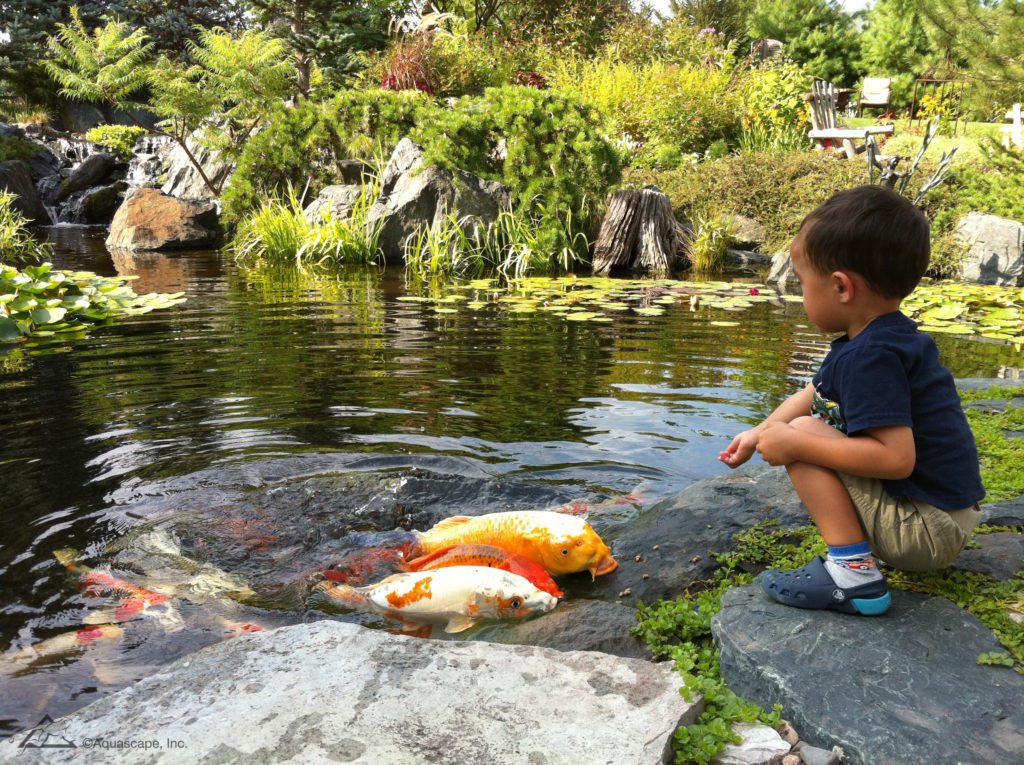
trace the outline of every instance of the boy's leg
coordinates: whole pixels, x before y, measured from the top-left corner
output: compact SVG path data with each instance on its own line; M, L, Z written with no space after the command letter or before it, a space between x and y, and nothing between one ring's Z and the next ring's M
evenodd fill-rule
M857 511L843 482L833 470L809 463L795 462L786 466L794 487L829 548L828 556L793 572L767 571L761 576L762 587L772 598L789 605L810 608L829 608L852 613L879 614L887 610L890 599L884 577L877 569ZM800 430L829 437L846 438L843 434L820 420L809 416L795 419L790 424Z

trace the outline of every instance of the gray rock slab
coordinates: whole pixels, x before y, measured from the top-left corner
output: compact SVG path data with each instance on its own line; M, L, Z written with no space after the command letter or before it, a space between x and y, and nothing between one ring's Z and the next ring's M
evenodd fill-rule
M356 203L364 193L361 185L332 185L324 188L313 201L308 204L304 210L304 215L307 221L314 224L325 222L331 219L344 220L350 217Z
M724 266L727 270L754 273L765 271L771 268L773 261L768 256L755 252L747 250L729 248L726 252L725 262Z
M168 155L168 164L165 183L160 189L166 194L180 199L199 200L215 199L215 196L203 180L198 170L180 145L175 145ZM222 190L226 189L235 168L235 164L221 159L219 153L197 143L194 137L186 138L186 145L212 184Z
M755 461L730 472L694 483L682 491L656 504L636 519L611 529L601 536L610 543L619 566L614 572L597 578L592 591L593 595L632 604L638 599L648 603L661 599L674 599L695 582L708 579L719 566L711 552L723 552L734 548L733 535L769 518L778 519L783 527L793 528L809 524L810 520L784 469Z
M702 712L702 703L687 703L679 693L680 676L668 665L589 652L562 652L536 647L426 640L388 634L331 620L243 636L202 650L129 687L43 727L0 743L0 763L110 763L345 762L399 765L418 763L587 764L659 763L672 760L668 745L678 724L690 724ZM85 741L159 741L159 749L85 748ZM77 749L18 748L28 734L34 741L73 742Z
M971 571L984 574L998 581L1008 581L1016 572L1024 570L1024 534L1009 532L997 532L989 534L978 534L973 538L972 545L977 545L964 550L953 563L953 567L960 570Z
M1019 285L1024 274L1024 224L1019 222L977 212L970 212L959 221L955 235L968 249L962 265L962 275L965 280L981 283L1014 286Z
M986 390L993 387L1019 387L1024 386L1024 380L1020 379L990 378L957 378L955 381L956 387L960 390L970 391L973 390Z
M755 584L731 590L723 599L722 610L712 620L712 630L721 648L721 674L732 691L769 709L777 703L807 743L829 749L836 744L844 750L844 762L868 765L1020 763L1024 758L1024 677L1008 668L977 665L977 656L983 652L1005 650L991 632L972 615L945 599L894 590L892 607L884 616L868 618L788 607L769 600Z

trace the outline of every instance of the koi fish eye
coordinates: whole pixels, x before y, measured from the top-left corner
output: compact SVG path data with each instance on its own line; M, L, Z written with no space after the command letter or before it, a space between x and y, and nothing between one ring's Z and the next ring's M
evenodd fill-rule
M567 549L563 549L562 548L561 553L563 556L567 556L569 554L569 550Z
M513 608L518 608L522 605L522 601L517 597L513 597L510 602L510 606Z

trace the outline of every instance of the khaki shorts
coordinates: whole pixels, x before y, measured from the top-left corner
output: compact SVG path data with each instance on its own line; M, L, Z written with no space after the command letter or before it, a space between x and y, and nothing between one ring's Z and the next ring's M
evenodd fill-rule
M910 571L933 571L949 565L964 548L982 516L977 506L955 511L946 511L924 502L907 498L895 499L887 494L880 479L838 473L849 493L865 530L873 554L889 566Z

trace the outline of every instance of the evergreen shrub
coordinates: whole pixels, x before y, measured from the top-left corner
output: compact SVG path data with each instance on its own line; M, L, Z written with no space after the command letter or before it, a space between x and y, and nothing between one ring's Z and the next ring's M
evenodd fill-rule
M413 92L395 92L374 89L366 91L341 91L332 99L322 102L304 101L295 107L281 106L266 118L265 128L246 143L231 182L223 196L224 221L234 226L248 213L259 208L264 200L286 197L289 188L305 189L309 178L306 200L314 198L322 188L340 182L340 161L347 159L369 159L381 154L388 156L401 138L410 132L418 120L435 109L424 95Z
M4 136L0 135L0 162L11 160L24 160L33 156L43 150L42 146L31 141L17 136Z
M454 102L450 110L440 110L429 120L421 120L411 138L425 147L425 161L447 168L461 168L484 178L503 182L512 192L514 210L532 220L538 228L538 245L553 253L580 243L579 234L590 231L592 219L609 191L621 178L619 155L610 142L601 135L597 111L573 95L523 86L507 86L487 89L482 97L465 97Z

